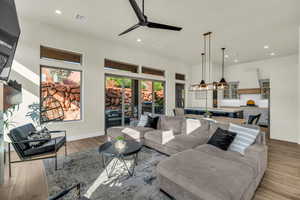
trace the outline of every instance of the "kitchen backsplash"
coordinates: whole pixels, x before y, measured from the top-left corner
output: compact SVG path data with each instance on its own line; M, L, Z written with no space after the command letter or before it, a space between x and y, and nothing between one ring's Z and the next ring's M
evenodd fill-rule
M268 100L266 99L262 99L260 94L242 94L241 96L240 94L240 99L221 99L220 102L220 106L236 107L241 106L246 106L248 100L254 100L256 105L259 107L266 108L268 107Z

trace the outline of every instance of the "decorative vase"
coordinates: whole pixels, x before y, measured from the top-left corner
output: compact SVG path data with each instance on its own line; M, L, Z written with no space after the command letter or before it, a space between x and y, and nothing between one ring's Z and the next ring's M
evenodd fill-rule
M124 151L124 150L126 146L126 141L122 140L117 140L114 144L115 148L120 152Z

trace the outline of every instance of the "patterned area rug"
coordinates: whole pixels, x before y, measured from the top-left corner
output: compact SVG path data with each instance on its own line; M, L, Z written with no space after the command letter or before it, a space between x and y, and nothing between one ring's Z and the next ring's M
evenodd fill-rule
M82 194L86 197L92 200L170 200L170 198L159 190L157 177L156 174L156 167L158 163L166 157L166 156L155 151L144 147L139 154L138 164L135 168L135 172L133 176L129 177L127 172L122 163L118 162L116 169L109 179L102 164L102 159L96 148L83 152L71 154L66 157L59 157L58 168L57 172L54 169L54 160L45 160L44 163L48 181L49 195L51 196L77 183L82 183ZM65 199L68 200L75 199L76 189L74 192L69 194ZM132 166L133 162L130 158L126 162L128 166ZM109 162L108 169L110 169L113 162Z

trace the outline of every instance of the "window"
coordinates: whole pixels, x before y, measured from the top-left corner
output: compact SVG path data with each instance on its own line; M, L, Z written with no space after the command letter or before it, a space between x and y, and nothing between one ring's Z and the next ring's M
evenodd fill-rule
M147 74L159 76L163 76L163 77L165 76L165 72L162 70L155 69L146 67L142 67L142 73Z
M259 79L261 90L261 95L262 99L269 99L270 95L270 80L268 79L261 79L260 81Z
M40 49L40 58L43 59L43 58L57 60L68 62L76 64L82 64L82 56L81 54L68 51L51 48L49 47L41 46Z
M228 84L228 88L224 89L224 91L223 95L224 99L238 99L239 97L238 92L238 88L239 82L229 82Z
M41 66L40 71L41 71L40 76L41 83L40 86L41 112L48 113L45 120L44 117L46 116L40 116L43 118L43 122L48 121L56 121L56 119L59 115L61 118L60 120L66 121L81 120L81 92L82 82L81 84L82 76L82 72L78 70L69 69L52 67L46 66ZM51 101L47 100L51 98ZM52 102L55 101L55 104Z
M114 61L107 59L105 59L105 61L104 68L108 69L119 70L126 71L134 73L138 73L138 66L136 65L128 64L120 62Z
M185 81L185 75L183 74L176 73L175 75L175 79L178 80Z

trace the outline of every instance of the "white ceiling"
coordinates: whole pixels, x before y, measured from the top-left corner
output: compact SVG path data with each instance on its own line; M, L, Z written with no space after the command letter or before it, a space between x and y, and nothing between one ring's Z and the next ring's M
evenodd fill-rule
M300 0L178 0L145 0L146 10L149 20L184 27L183 31L177 32L142 28L119 38L118 34L136 23L137 19L128 1L129 0L16 0L19 16L31 18L77 32L87 34L108 40L128 45L138 46L145 49L154 51L160 54L182 60L190 64L197 64L201 62L201 52L203 48L203 33L209 31L213 31L213 56L215 62L220 62L221 58L221 47L227 47L229 57L226 62L232 63L234 59L244 62L270 58L270 53L275 52L277 56L289 55L298 52L298 46L300 19ZM76 13L85 16L87 20L81 21L75 19ZM62 15L55 15L56 8L62 11ZM263 45L269 45L270 49L264 49ZM138 43L136 38L141 38L142 42Z

